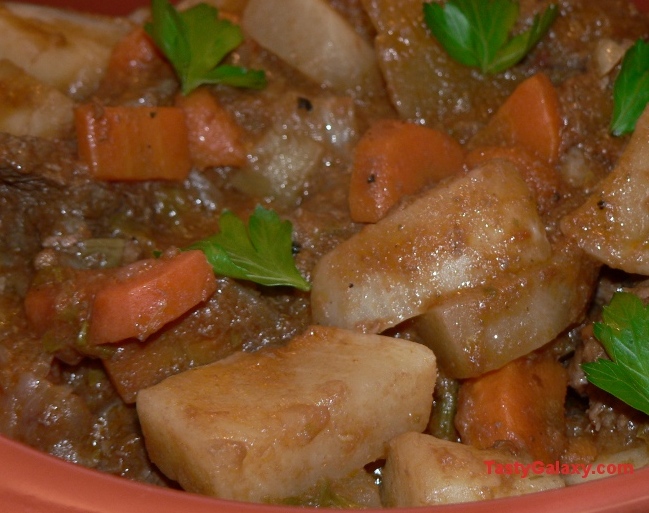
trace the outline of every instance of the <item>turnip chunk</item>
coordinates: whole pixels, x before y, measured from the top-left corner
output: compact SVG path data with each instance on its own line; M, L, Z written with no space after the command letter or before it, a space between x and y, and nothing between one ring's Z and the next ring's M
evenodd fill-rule
M98 16L34 5L21 2L0 3L0 57L10 60L41 81L76 99L86 96L94 90L105 71L113 45L133 27L126 19Z
M522 494L563 487L564 483L560 476L534 473L530 466L525 478L520 460L504 452L496 450L482 450L458 443L441 440L426 434L411 432L396 437L389 443L387 460L383 472L382 502L385 507L413 507L485 500ZM502 467L496 465L511 465L511 467ZM517 468L520 473L514 473Z
M515 272L531 265L542 263L550 257L551 249L530 191L515 168L504 160L493 160L455 179L433 188L404 208L390 213L376 224L366 226L357 234L335 248L318 262L312 274L312 310L315 323L377 333L424 312L458 290L476 287L504 272Z
M516 273L502 275L482 287L460 291L434 307L416 320L417 329L427 345L433 349L439 362L450 376L458 378L474 377L499 367L548 343L569 327L581 320L594 289L600 266L596 263L571 241L561 238L553 246L553 255L548 261L532 266Z
M460 97L463 103L473 104L476 100L466 92L466 84L471 82L471 69L452 60L428 30L423 19L422 0L361 0L377 32L374 43L378 64L383 74L392 103L402 119L418 120L423 118L428 126L436 126L449 108L449 103Z
M591 464L594 471L585 476L582 474L569 474L564 476L564 480L568 486L601 479L616 474L631 474L635 471L645 467L649 466L649 447L644 443L640 443L616 453L608 454L599 454ZM611 467L606 470L609 465L614 465L615 471L610 473Z
M630 273L649 275L649 107L644 112L638 121L634 132L615 169L597 185L595 191L581 207L561 220L561 228L563 232L577 240L580 247L603 263Z
M268 130L259 142L253 152L254 160L249 162L248 166L237 171L233 176L231 182L234 187L251 196L264 197L273 197L280 205L294 205L302 196L305 186L309 181L319 164L324 152L324 147L304 134L292 132L284 133L273 130Z
M384 456L385 444L393 437L408 431L423 431L429 419L436 376L436 364L434 354L422 344L382 336L361 334L335 328L313 327L281 348L267 348L254 353L239 353L214 363L176 375L138 394L137 407L149 455L168 477L178 481L186 490L229 499L255 502L280 499L301 494L323 479L341 478Z
M6 59L0 59L0 131L19 136L29 136L49 138L65 137L73 128L73 112L74 102L67 96L55 88L40 81L27 73L13 62Z
M354 95L377 91L382 82L373 47L354 31L353 27L324 0L249 0L241 21L242 27L248 36L314 81L332 88L337 91Z

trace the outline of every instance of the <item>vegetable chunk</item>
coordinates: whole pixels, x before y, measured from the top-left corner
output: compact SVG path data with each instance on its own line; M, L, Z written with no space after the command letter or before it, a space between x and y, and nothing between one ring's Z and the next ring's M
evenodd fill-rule
M566 441L564 407L568 381L568 372L560 363L549 357L532 356L518 359L497 370L463 382L458 395L458 407L455 423L463 442L482 449L493 447L499 441L510 441L516 449L523 451L535 460L554 463L561 455Z
M380 332L405 320L425 312L449 294L481 285L487 280L504 272L514 272L535 263L541 263L550 256L550 245L530 191L515 168L507 161L493 161L451 181L433 188L403 209L393 212L375 224L365 226L363 230L338 246L319 261L312 275L312 309L315 322L370 332Z
M149 455L167 476L179 482L186 490L242 501L267 501L299 495L321 480L342 477L383 456L385 443L399 433L424 430L429 418L436 375L435 357L429 349L417 343L375 335L365 335L328 327L313 327L284 347L261 350L255 353L239 353L209 365L174 376L138 394L137 407Z
M31 286L25 298L26 315L35 331L42 335L50 332L56 339L74 341L90 346L118 342L131 338L143 340L209 297L216 289L216 281L212 268L201 251L196 250L156 259L145 259L126 266L107 270L92 269L88 270L62 269L60 278Z
M461 378L475 377L495 369L548 343L569 327L581 321L594 291L600 266L571 241L561 238L553 244L553 253L550 260L515 273L507 273L483 286L458 292L447 298L416 319L416 326L425 343L433 349L440 363L450 376Z
M0 59L0 131L20 136L24 135L54 139L68 134L73 126L73 101L58 90L40 81L27 73L11 61L4 59Z
M461 172L464 159L463 150L459 143L444 132L401 120L382 119L372 125L355 147L350 187L349 201L351 217L355 222L377 222L402 197L416 192L425 186L457 173Z
M538 73L519 84L513 92L499 108L489 122L487 126L480 131L472 141L473 146L503 145L508 146L520 146L547 164L555 165L558 161L561 142L561 134L562 120L558 93L549 78L544 73Z
M353 26L324 0L250 0L243 15L242 22L243 29L258 43L269 50L316 82L329 86L340 92L348 92L356 96L359 91L366 92L377 91L380 86L381 78L372 46L354 31Z
M92 176L96 179L122 181L163 179L170 180L185 180L190 170L191 164L188 133L184 111L178 107L156 107L102 106L89 103L79 106L75 111L75 124L79 147L79 156L90 168Z
M89 343L96 344L116 342L129 338L136 338L143 340L167 323L177 318L215 292L216 282L212 269L205 256L201 251L187 251L169 258L143 260L121 269L109 278L109 282L96 293L93 303L89 331Z
M26 72L43 82L76 99L85 97L94 90L105 73L112 47L131 29L132 24L124 18L112 18L80 13L30 4L26 2L3 2L0 6L0 58L5 58L24 68Z
M629 142L615 169L598 184L595 191L584 204L561 220L561 230L577 241L580 247L606 265L632 273L649 275L649 189L649 144L649 108L646 108L637 123L636 129Z
M495 450L483 450L457 443L438 439L425 434L410 432L397 437L389 442L387 459L383 472L382 502L384 506L395 507L412 507L484 500L530 493L564 486L563 480L557 475L539 475L530 471L523 477L523 469L518 473L497 473L496 465L511 465L510 469L515 469L516 459L504 452Z
M216 97L207 88L199 88L186 96L178 95L175 100L175 105L183 110L188 131L189 148L192 164L199 169L221 166L233 166L238 167L244 165L246 161L246 151L243 141L243 131L226 109L219 103Z

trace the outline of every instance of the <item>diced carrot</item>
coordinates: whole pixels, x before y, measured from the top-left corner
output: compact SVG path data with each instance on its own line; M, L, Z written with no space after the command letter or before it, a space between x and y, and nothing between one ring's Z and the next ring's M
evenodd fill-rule
M178 107L101 106L90 103L79 106L75 111L75 123L77 134L79 156L90 168L93 177L99 180L125 181L162 179L171 180L184 180L188 174L191 166L184 112Z
M349 196L349 203L352 219L357 222L375 222L382 218L390 208L404 196L415 193L426 185L457 173L462 169L464 158L461 145L450 136L440 131L405 121L384 119L373 124L360 140L355 148L352 166Z
M491 146L478 148L468 153L466 157L466 164L469 169L479 166L490 160L501 159L511 161L518 169L534 196L541 213L547 213L557 202L560 197L561 179L557 171L552 167L536 158L520 146L497 147Z
M251 304L249 299L256 297L253 292L234 280L228 280L219 284L218 299L210 301L210 308L201 310L189 316L183 316L148 338L144 344L132 339L119 343L119 349L102 358L102 362L116 390L124 401L130 403L135 402L139 390L155 385L171 375L221 359L240 349L246 337L233 337L232 317L219 310L236 304L242 306L242 311L238 314L249 319L246 324L245 333L259 333L263 328L263 322L268 320L263 310L255 309L256 315L246 317L248 311L260 306Z
M143 340L169 322L177 318L199 303L207 299L216 289L216 280L214 273L203 252L196 250L181 253L170 258L152 259L143 260L121 269L111 277L110 283L100 289L95 295L91 311L88 335L88 342L95 345L116 342L131 338Z
M37 335L42 338L43 344L47 349L53 352L65 351L69 347L76 349L78 343L82 343L83 331L89 317L91 304L97 290L102 286L106 279L107 271L101 270L83 270L68 268L55 268L45 271L40 271L37 279L38 283L33 285L28 289L24 302L25 315L30 326ZM49 275L44 279L43 274Z
M480 448L491 447L499 441L509 441L518 449L524 451L537 461L554 462L560 455L566 444L564 406L568 378L566 369L559 363L548 357L524 357L511 362L498 370L462 382L458 396L458 406L455 423L463 442Z
M134 80L139 80L139 74L148 72L150 68L159 65L164 59L151 38L142 27L138 26L121 39L113 48L108 63L104 81L124 82L128 83Z
M537 73L520 84L500 107L487 124L474 138L471 142L472 147L481 146L503 145L507 146L520 145L547 164L553 165L558 161L561 142L561 127L562 123L558 93L548 77L542 73Z
M64 349L66 345L92 354L92 349L85 347L121 341L133 338L143 340L209 297L216 289L216 280L214 273L203 252L195 250L157 259L145 259L120 268L105 270L82 270L64 269L61 277L30 287L24 302L26 316L33 330L41 337L46 335L53 350Z
M178 94L174 103L184 111L187 125L191 159L194 166L200 169L208 167L229 166L239 167L246 163L246 152L243 142L243 131L229 112L220 104L215 96L206 88L199 88L186 96Z

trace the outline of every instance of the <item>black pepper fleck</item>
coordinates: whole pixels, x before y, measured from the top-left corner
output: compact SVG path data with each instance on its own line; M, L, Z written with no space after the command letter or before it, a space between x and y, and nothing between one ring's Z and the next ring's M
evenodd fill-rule
M298 100L298 109L302 110L306 110L308 112L312 111L313 107L312 102L308 99L303 97L299 97Z

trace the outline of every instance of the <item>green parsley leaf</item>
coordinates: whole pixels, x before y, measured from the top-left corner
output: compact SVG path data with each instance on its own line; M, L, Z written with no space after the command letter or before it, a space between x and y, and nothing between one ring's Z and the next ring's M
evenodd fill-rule
M649 43L639 40L625 53L619 74L615 81L613 90L614 102L614 109L610 129L614 135L619 136L633 131L637 121L649 101Z
M240 27L226 20L218 18L218 9L202 2L180 13L168 0L152 0L152 22L145 25L145 29L173 66L180 80L183 94L187 94L202 84L224 84L233 86L260 89L266 85L265 72L258 70L249 70L241 67L219 64L226 56L243 42L243 35Z
M203 251L216 274L233 278L251 281L268 286L289 286L306 291L310 289L310 284L305 280L296 267L293 256L292 225L289 221L282 221L274 211L258 206L251 216L247 228L243 221L230 211L223 212L219 220L220 232L196 243L184 249L198 249Z
M603 311L603 322L594 324L594 334L603 345L611 360L600 359L595 362L581 364L589 381L598 387L644 413L649 414L649 310L636 295L624 292L618 292L613 297L610 303Z
M519 3L515 0L449 0L443 5L436 3L423 3L424 18L429 29L452 58L466 66L479 68L483 73L490 74L500 73L519 62L537 43L546 32L558 14L558 7L552 3L541 15L535 15L531 26L527 31L510 38L509 35L519 17Z

